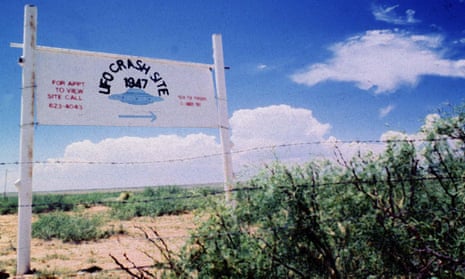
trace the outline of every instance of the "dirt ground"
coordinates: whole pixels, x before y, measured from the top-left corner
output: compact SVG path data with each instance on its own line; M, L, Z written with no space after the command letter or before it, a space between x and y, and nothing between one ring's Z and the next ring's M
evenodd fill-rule
M31 267L35 272L34 278L131 278L116 265L109 255L113 255L123 263L129 264L124 258L124 253L138 266L152 265L153 261L146 254L161 260L160 254L145 238L140 228L154 228L168 244L170 248L175 250L182 246L186 239L190 230L195 227L193 214L185 214L176 216L165 216L153 218L147 217L136 218L129 221L112 221L107 225L117 230L122 229L124 233L109 238L96 241L84 242L78 244L64 243L59 240L46 241L33 238L31 245ZM16 251L17 215L1 215L0 220L0 270L14 275L16 267ZM88 269L94 267L98 267L104 270L93 274L78 272L79 270ZM92 213L105 213L108 209L104 207L95 207L88 210Z

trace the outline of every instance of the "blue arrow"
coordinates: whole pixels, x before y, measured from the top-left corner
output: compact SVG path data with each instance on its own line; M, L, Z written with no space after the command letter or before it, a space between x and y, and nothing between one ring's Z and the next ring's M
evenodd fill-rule
M118 115L119 118L150 118L151 120L151 122L153 122L157 119L156 115L152 112L151 111L149 115Z

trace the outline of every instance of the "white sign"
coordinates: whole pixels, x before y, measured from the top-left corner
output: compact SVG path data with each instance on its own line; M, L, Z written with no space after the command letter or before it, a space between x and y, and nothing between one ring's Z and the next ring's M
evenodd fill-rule
M84 125L129 126L179 127L197 127L218 128L218 116L211 66L207 64L197 64L109 54L38 47L35 53L35 61L37 113L38 124L49 125Z

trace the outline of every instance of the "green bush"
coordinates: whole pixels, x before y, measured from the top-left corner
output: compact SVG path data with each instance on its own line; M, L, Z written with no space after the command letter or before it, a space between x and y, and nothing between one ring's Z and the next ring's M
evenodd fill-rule
M116 192L89 192L91 193L69 194L62 194L50 193L52 194L33 193L32 209L33 213L37 214L51 212L59 210L60 211L71 211L79 207L89 207L98 204L105 204L112 200L116 199L120 193ZM17 213L18 200L18 196L11 196L0 199L0 215Z
M166 187L159 187L147 188L138 193L136 192L125 199L118 202L112 202L111 205L113 217L121 220L128 220L134 217L147 216L175 215L193 210L201 206L204 201L206 195L215 194L215 189L208 189L204 188L200 189L187 189L171 186Z
M380 154L358 155L347 160L336 148L336 162L314 162L292 168L277 164L267 168L265 172L245 184L243 189L236 189L236 206L232 207L216 201L207 206L203 214L207 216L193 232L179 254L171 251L162 240L152 242L155 248L161 250L165 262L154 261L161 274L139 272L131 275L137 278L145 278L150 274L167 278L465 278L465 110L459 110L456 116L445 118L438 118L424 126L421 133L426 140L419 141L402 135L387 142L385 150Z
M11 214L15 214L17 213L18 199L17 197L7 197L3 198L0 198L0 215Z
M186 189L179 187L169 186L167 187L159 187L147 188L140 192L95 192L72 194L39 194L35 193L33 196L33 204L32 209L33 213L38 214L59 211L72 211L79 207L89 207L100 204L112 207L112 215L116 218L124 220L139 216L156 216L173 214L177 214L198 208L202 203L205 196L214 194L219 190L212 188ZM0 215L5 214L15 214L17 211L18 197L7 197L2 200L0 198Z
M35 194L33 197L33 213L37 214L51 212L59 210L62 211L71 211L75 209L79 206L89 207L98 204L105 204L105 201L117 198L119 194L118 192L107 192L90 192L92 193L70 194Z
M33 206L32 211L37 214L42 213L52 212L58 210L65 211L69 211L73 210L75 205L70 200L66 195L56 194L49 194L47 195L43 194L38 195L33 195Z
M65 242L77 242L95 240L107 237L109 236L109 232L101 230L103 223L102 217L96 216L91 217L82 215L73 215L58 211L40 215L38 220L32 224L32 237L48 240L54 238L62 240Z

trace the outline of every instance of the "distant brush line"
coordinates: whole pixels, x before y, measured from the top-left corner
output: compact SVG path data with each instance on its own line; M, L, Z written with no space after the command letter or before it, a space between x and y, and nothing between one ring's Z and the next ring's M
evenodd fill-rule
M177 200L197 198L206 198L210 196L222 195L228 192L232 193L246 191L255 191L263 189L263 187L257 186L247 186L245 187L236 187L229 191L225 190L215 190L208 193L195 194L175 197L165 197L142 200L135 200L131 201L125 200L121 201L117 200L110 200L89 202L67 203L71 205L77 206L81 205L86 206L109 205L114 204L125 204L148 203L171 200ZM465 177L455 176L444 176L436 177L430 176L432 177L424 177L400 179L396 179L384 180L380 179L375 181L371 180L354 179L342 181L322 183L315 182L316 185L325 187L341 185L360 184L385 183L386 182L391 183L414 182L437 181L451 180L457 182L465 182ZM50 205L64 205L65 203L55 202L57 203L34 203L31 205L12 205L7 208L26 207L36 207ZM303 184L299 187L314 186L309 184ZM275 188L286 188L286 186L278 186Z
M190 161L223 156L224 153L213 153L203 155L188 157L162 160L144 161L94 161L62 160L31 161L27 162L0 162L0 165L19 165L30 164L57 165L74 164L97 165L136 165L153 164L170 163ZM450 140L455 140L450 138L436 138L432 139L403 139L381 140L354 140L318 141L294 143L289 143L265 146L259 146L241 150L233 151L229 154L238 154L266 150L298 146L313 145L332 145L336 146L340 144L377 144L400 143L434 142L438 142Z

